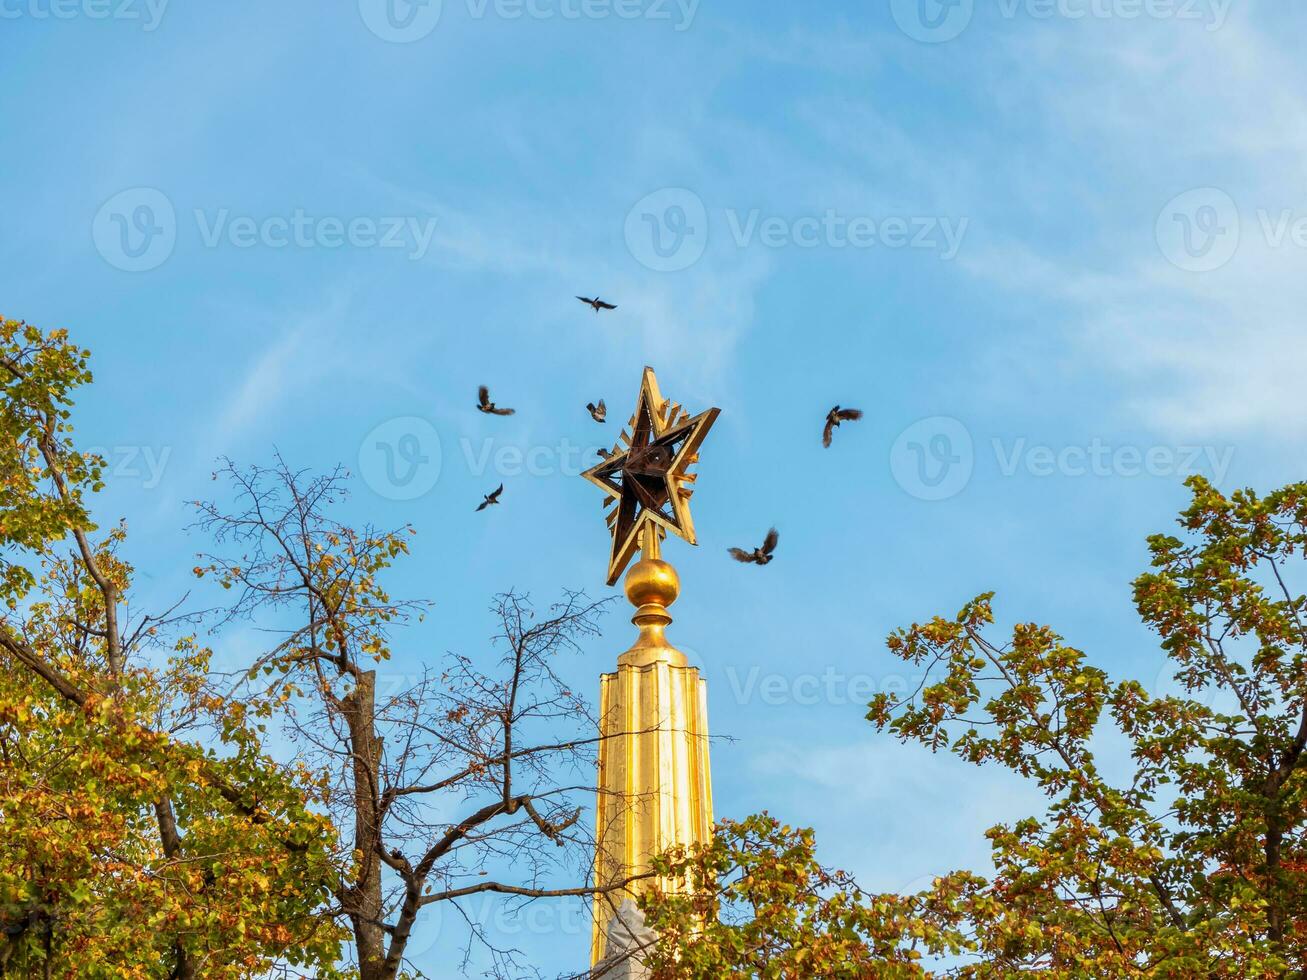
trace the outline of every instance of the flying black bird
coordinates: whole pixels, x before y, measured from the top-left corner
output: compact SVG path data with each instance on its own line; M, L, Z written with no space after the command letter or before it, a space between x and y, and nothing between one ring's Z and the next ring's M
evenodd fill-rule
M752 563L764 566L773 560L773 554L778 542L778 531L773 527L768 533L762 546L751 552L738 548L729 548L729 553L738 561L742 563Z
M479 512L492 505L498 505L500 502L499 498L504 489L503 483L492 493L484 496L483 502L475 510Z
M863 412L857 409L843 408L837 405L827 414L823 435L823 446L829 448L831 444L833 431L844 421L853 421L860 420L863 416Z
M597 297L593 298L589 298L582 296L575 297L582 302L592 307L597 315L602 310L614 310L618 306L606 302Z
M501 416L509 416L514 414L515 410L511 408L501 408L497 406L490 400L488 387L483 385L478 388L478 394L479 402L477 406L478 410L483 413Z
M586 408L596 422L604 423L606 420L606 408L604 400L600 399L597 404L587 403Z

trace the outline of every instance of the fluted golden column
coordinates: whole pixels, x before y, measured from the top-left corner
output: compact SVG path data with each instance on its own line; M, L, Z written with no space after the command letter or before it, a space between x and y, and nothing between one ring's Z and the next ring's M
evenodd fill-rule
M684 654L670 645L663 634L672 619L667 609L679 595L679 577L673 567L658 556L658 534L650 527L642 559L630 568L625 580L625 594L637 608L632 622L640 628L636 643L618 658L616 671L602 676L597 818L596 884L602 888L649 871L651 858L676 845L689 846L710 840L712 828L712 802L709 758L706 684ZM591 960L596 966L606 956L607 924L624 899L638 895L656 883L667 890L682 887L680 882L645 879L618 891L596 896Z
M632 620L640 629L635 645L619 657L616 672L602 676L597 815L596 883L599 890L630 883L595 897L592 963L598 967L608 953L609 925L624 902L657 885L669 891L683 886L679 881L630 880L650 871L652 858L675 846L689 847L711 839L712 811L705 684L685 656L666 641L665 628L672 622L668 609L680 593L677 572L661 558L661 540L671 533L693 545L697 542L690 507L699 448L720 413L712 407L694 416L661 395L653 369L645 367L633 416L610 452L600 453L604 460L581 475L605 493L606 521L612 534L607 584L614 585L638 551L641 559L627 571L624 591L637 610ZM638 963L627 962L615 972L605 965L603 977L639 976ZM616 928L613 941L629 952L634 934L630 928Z

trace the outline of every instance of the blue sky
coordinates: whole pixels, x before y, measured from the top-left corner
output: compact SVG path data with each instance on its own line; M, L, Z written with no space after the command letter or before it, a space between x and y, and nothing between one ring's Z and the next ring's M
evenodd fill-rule
M704 453L694 507L702 547L667 546L684 582L672 635L710 679L715 775L717 814L738 817L763 808L818 831L824 857L880 888L913 887L954 866L985 867L985 827L1035 811L1040 801L1012 779L894 744L861 720L867 695L913 680L883 648L888 631L994 589L1002 622L1047 621L1116 674L1158 684L1164 660L1133 612L1128 583L1146 564L1144 535L1171 527L1188 471L1263 490L1303 477L1307 83L1298 49L1307 10L1224 0L1025 0L795 4L691 0L460 0L387 10L381 0L337 4L112 0L1 0L0 313L71 332L94 351L95 382L77 414L83 443L107 449L112 469L100 516L128 519L144 609L185 591L197 538L184 500L209 494L214 457L350 468L357 474L348 517L420 530L392 591L436 600L432 617L397 643L395 670L485 647L490 595L511 585L545 602L567 586L602 594L607 547L596 491L574 473L631 410L643 364L656 367L664 392L692 408L723 408ZM588 943L579 917L548 911L527 924L478 909L548 973L579 966ZM631 636L622 607L569 671L592 685ZM758 542L772 523L782 531L778 560L764 570L735 566L724 549ZM442 977L460 934L450 923L421 934L419 965ZM398 491L374 447L383 440L428 462ZM868 412L821 449L820 419L836 401ZM488 420L472 410L481 381L518 415ZM597 292L620 307L598 318L572 297ZM471 509L502 478L506 505L483 515ZM604 432L581 407L602 395L613 417ZM223 637L233 658L255 638Z

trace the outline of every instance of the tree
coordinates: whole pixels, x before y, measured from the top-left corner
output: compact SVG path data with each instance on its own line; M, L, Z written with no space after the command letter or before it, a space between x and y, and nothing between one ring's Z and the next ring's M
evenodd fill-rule
M251 664L231 698L249 705L275 704L315 789L314 800L330 815L340 837L333 911L348 923L361 980L390 980L400 975L414 929L425 908L494 892L520 901L594 895L593 886L558 884L558 878L588 881L593 875L594 836L579 821L584 805L593 799L597 721L556 672L557 656L595 633L603 604L572 592L538 618L526 598L512 593L496 597L492 612L500 624L495 669L485 673L471 657L451 656L439 673L423 670L411 682L383 695L378 686L378 665L390 659L394 630L424 611L426 603L394 600L381 584L385 571L408 550L411 527L390 531L346 526L330 515L347 493L344 472L316 476L293 471L282 462L272 469L223 467L236 496L231 510L200 503L200 526L235 555L205 555L196 573L215 577L234 594L227 617L253 617L263 628L281 630L276 646ZM513 950L490 948L497 970L505 974L518 969ZM491 874L490 862L513 869L508 881Z
M868 896L849 881L816 871L808 841L765 824L726 825L708 852L674 858L669 869L699 876L698 911L709 924L693 931L668 926L677 898L657 895L647 905L651 919L668 929L653 960L671 978L679 963L712 963L720 976L799 977L798 948L811 948L835 959L834 976L898 976L926 970L903 959L921 950L956 955L940 974L971 978L1033 973L1051 977L1301 977L1307 975L1307 628L1307 598L1291 584L1307 544L1307 484L1295 484L1261 498L1249 490L1226 496L1195 476L1191 504L1179 517L1185 536L1157 535L1149 539L1153 569L1135 581L1134 598L1143 621L1156 632L1184 693L1159 698L1132 680L1115 682L1047 626L1019 624L1006 644L992 641L992 594L980 595L957 614L898 630L889 639L890 651L926 674L921 687L903 700L878 695L867 716L877 728L980 765L996 763L1036 782L1050 799L1045 814L988 830L995 868L990 880L963 871L946 876L918 896ZM1100 771L1090 744L1095 738L1126 739L1134 770L1127 782L1115 783ZM716 923L709 913L716 900L728 907L744 898L750 905L742 922Z
M347 491L344 471L318 476L293 471L279 459L275 468L223 466L235 492L233 510L199 503L199 523L216 545L193 570L230 590L231 602L217 614L171 610L129 616L133 569L124 556L126 527L100 533L90 514L104 461L75 449L70 421L74 391L91 380L87 356L61 330L45 334L19 321L3 321L0 336L0 796L0 976L190 978L305 976L388 980L403 976L410 940L424 910L490 893L514 902L594 896L593 877L593 837L579 819L593 792L597 722L556 671L559 655L595 633L603 604L571 592L538 617L526 596L497 596L493 662L453 655L392 691L379 688L377 666L389 658L393 631L424 611L426 603L391 600L381 578L407 550L411 530L352 529L330 515ZM210 646L233 619L249 619L281 640L233 674L214 671ZM471 938L485 943L501 976L517 969L516 950L499 949L471 922ZM274 752L269 731L289 736L291 752Z
M72 393L90 380L86 352L72 345L62 331L45 334L19 321L1 320L0 325L0 775L0 974L18 976L71 977L246 977L274 970L331 977L337 943L332 924L315 915L329 889L331 826L305 806L302 787L263 754L258 733L238 707L213 696L207 684L209 651L189 635L174 635L165 665L153 654L180 622L167 613L133 619L126 614L133 569L119 554L127 535L121 526L97 537L87 501L99 488L103 460L75 451L69 421Z
M942 887L935 896L870 895L848 873L826 869L817 862L813 831L792 829L764 813L739 822L723 821L708 846L667 855L655 866L664 875L689 882L687 891L644 896L642 903L647 925L657 933L657 940L633 954L647 965L654 980L693 980L704 977L821 978L845 980L868 977L891 979L925 976L919 962L923 953L957 953L962 947L961 935L951 927L950 892Z

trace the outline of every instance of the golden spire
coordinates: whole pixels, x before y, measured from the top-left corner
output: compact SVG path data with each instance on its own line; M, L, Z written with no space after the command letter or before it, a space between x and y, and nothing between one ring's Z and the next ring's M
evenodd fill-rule
M713 824L709 762L706 685L686 656L667 641L665 631L673 620L668 610L680 593L678 572L661 557L661 539L670 531L694 544L696 540L689 505L698 450L720 411L714 407L692 418L682 408L661 398L653 371L646 366L629 436L624 430L610 457L583 475L606 492L607 521L612 532L608 584L613 585L639 549L642 557L626 572L625 593L635 609L632 621L640 630L633 646L618 657L616 671L601 677L596 883L602 889L647 873L652 858L675 846L687 847L709 841ZM644 878L620 890L595 896L592 964L599 966L608 954L608 928L624 900L650 888L677 889L682 883Z
M676 600L680 589L679 576L674 567L660 557L659 531L651 524L645 528L646 544L642 547L642 559L632 566L626 577L625 590L628 599L637 610L631 621L640 629L635 645L618 659L618 665L646 666L651 663L662 661L681 667L689 665L685 655L667 643L664 630L673 621L668 609Z

